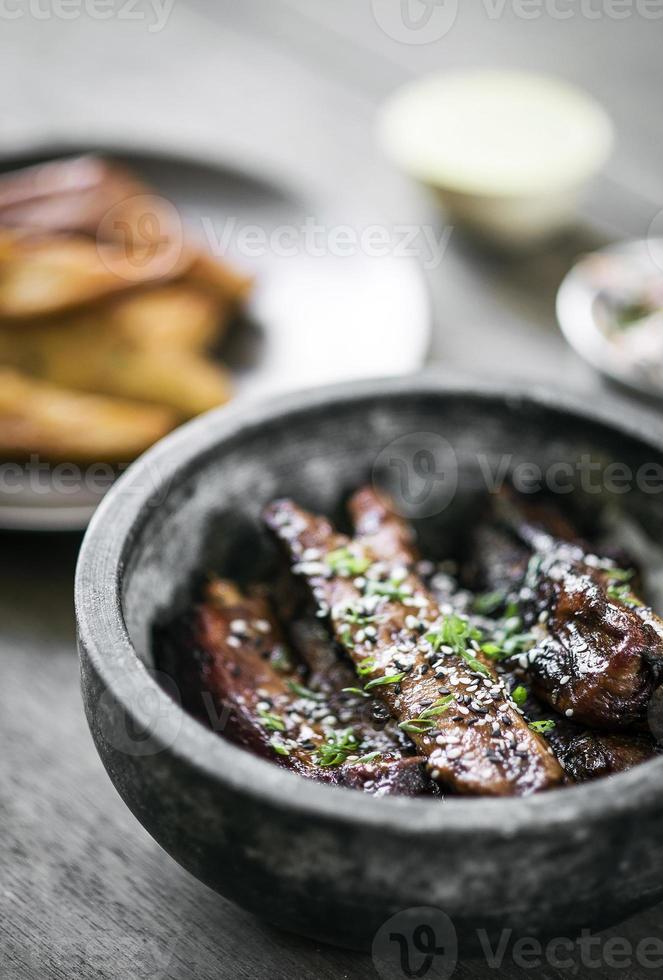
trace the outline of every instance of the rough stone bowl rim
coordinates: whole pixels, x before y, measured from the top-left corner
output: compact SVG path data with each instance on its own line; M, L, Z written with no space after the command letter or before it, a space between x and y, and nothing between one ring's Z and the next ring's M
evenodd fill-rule
M654 414L622 401L620 412L585 405L578 397L542 386L435 378L426 372L413 376L336 384L269 399L256 405L240 403L208 412L174 431L152 447L126 470L99 506L84 538L76 569L75 600L79 650L86 655L102 683L140 730L152 727L142 695L148 691L152 708L156 697L160 711L178 713L179 732L174 743L164 742L160 748L211 781L221 783L235 792L306 818L326 819L350 825L364 825L407 836L438 830L467 833L487 831L509 838L521 832L552 833L576 823L579 817L594 823L662 804L663 758L650 760L630 771L594 782L555 790L525 798L447 798L443 804L433 799L377 798L351 790L308 781L225 741L185 712L162 689L139 658L129 636L122 609L123 574L133 547L156 508L150 506L145 477L158 474L156 489L175 485L179 477L187 476L216 448L266 423L325 407L346 406L373 397L437 396L502 402L507 407L531 405L562 416L570 414L649 445L663 455L663 428L656 432Z

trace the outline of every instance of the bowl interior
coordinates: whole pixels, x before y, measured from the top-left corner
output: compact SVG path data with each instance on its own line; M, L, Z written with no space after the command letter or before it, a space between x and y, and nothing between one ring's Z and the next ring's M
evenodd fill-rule
M415 523L423 555L437 560L458 554L465 533L489 492L494 492L509 475L517 478L520 488L556 494L562 506L572 506L584 524L596 524L599 515L608 515L612 535L628 542L652 571L648 583L663 602L658 543L663 541L663 454L658 444L642 440L622 416L618 428L597 418L539 397L447 390L432 386L393 386L287 400L285 408L254 410L251 415L215 413L185 429L147 456L118 493L137 493L141 505L127 545L122 587L123 613L131 642L144 663L151 664L153 628L185 608L202 576L212 571L246 582L267 576L276 556L259 518L263 506L277 496L291 496L305 506L331 516L345 529L344 500L361 483L373 480L393 497L399 510Z

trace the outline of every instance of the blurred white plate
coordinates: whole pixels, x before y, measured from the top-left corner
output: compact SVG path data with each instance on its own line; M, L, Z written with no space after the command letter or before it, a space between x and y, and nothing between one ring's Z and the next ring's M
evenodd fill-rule
M663 320L660 314L640 326L617 326L603 297L623 295L625 303L629 296L636 296L645 283L660 280L663 285L663 239L652 238L619 243L590 254L576 263L566 276L559 289L556 304L558 321L565 338L579 355L602 374L640 392L660 398L663 394Z
M365 226L356 215L342 213L324 202L306 200L267 179L228 168L169 155L97 148L93 151L125 162L178 208L188 234L214 250L215 246L234 263L255 275L256 283L245 323L233 330L221 354L234 372L238 398L252 400L277 392L354 378L403 374L417 370L424 363L431 333L431 307L424 276L414 258L387 254L368 254L360 239ZM80 530L85 527L109 482L108 475L82 473L78 482L65 469L48 474L40 461L21 476L13 464L0 462L0 528L27 530ZM2 171L82 150L66 149L2 162Z

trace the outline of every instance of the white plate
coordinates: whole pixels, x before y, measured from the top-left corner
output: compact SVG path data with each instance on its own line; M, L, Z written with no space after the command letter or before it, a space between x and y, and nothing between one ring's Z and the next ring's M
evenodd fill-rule
M639 392L659 398L663 397L663 362L649 363L645 357L636 355L625 332L618 331L613 335L603 329L597 316L598 280L593 268L601 268L603 276L610 275L610 264L616 261L622 266L644 276L663 276L663 239L652 238L618 243L590 254L575 264L564 279L558 291L556 305L558 323L567 341L580 356L601 373Z
M430 341L431 307L424 276L413 258L367 254L360 241L364 226L355 215L344 214L325 202L307 201L270 181L232 169L171 156L98 150L129 165L178 208L188 234L213 248L223 242L222 253L256 277L255 289L247 311L247 322L233 331L221 355L230 365L236 378L237 398L252 400L277 392L362 377L406 374L423 365ZM78 481L65 469L46 475L41 464L20 475L15 464L0 463L0 528L30 530L79 530L85 527L109 482L101 471L80 473ZM4 170L61 155L55 150L31 160L14 160L3 163Z

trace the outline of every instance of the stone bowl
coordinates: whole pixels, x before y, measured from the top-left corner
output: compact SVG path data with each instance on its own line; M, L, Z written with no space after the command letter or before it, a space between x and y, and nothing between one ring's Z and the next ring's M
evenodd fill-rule
M663 757L624 774L527 798L487 799L380 798L311 782L233 746L181 710L173 684L153 667L154 628L188 604L194 584L211 569L243 579L266 574L274 553L258 522L262 507L276 495L292 495L305 505L336 517L347 494L367 478L382 481L416 523L424 552L439 558L450 549L482 496L510 471L524 480L540 469L543 481L587 508L615 501L626 518L645 526L652 540L663 540L661 489L663 427L631 408L611 413L541 390L440 381L424 377L353 384L293 395L261 406L241 406L215 411L168 436L126 471L98 509L83 544L77 573L76 602L83 696L89 725L101 759L122 798L153 838L187 870L218 892L278 927L357 950L385 941L384 923L400 912L398 923L414 923L431 908L442 910L453 936L468 949L508 928L518 935L575 936L580 928L605 926L663 898ZM580 461L589 461L590 479L580 477Z

